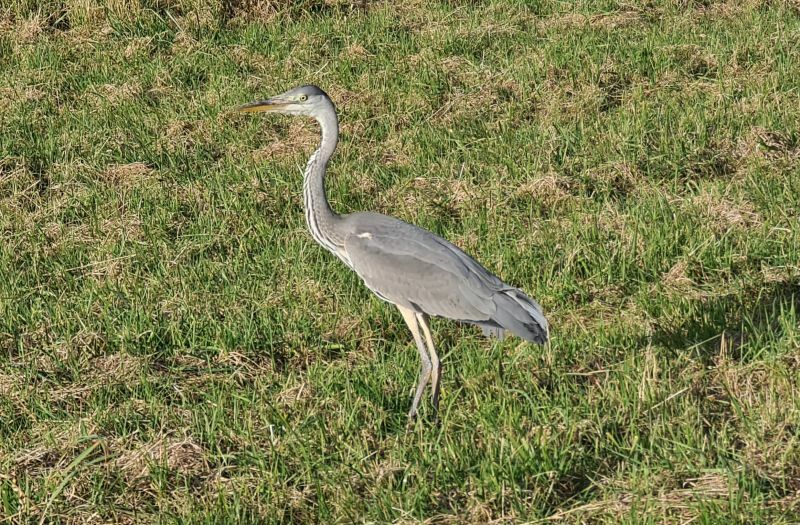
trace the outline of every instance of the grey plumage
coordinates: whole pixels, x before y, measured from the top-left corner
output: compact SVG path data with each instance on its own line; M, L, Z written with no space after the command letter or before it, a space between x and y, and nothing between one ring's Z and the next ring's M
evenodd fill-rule
M430 316L443 317L480 326L487 335L503 337L505 329L526 340L542 344L548 340L549 326L539 304L519 289L505 283L456 246L426 230L389 216L368 212L340 215L332 211L325 195L324 178L328 162L338 144L338 121L334 105L328 96L316 86L302 86L270 99L238 107L239 112L274 112L286 114L311 116L319 122L322 135L320 146L310 158L305 173L303 189L307 224L314 239L338 257L359 275L369 289L382 299L397 306L412 332L422 361L420 376L409 416L413 417L416 413L421 396L428 381L432 383L434 409L438 407L440 364L433 344L428 321Z
M432 316L448 318L493 329L506 329L526 340L542 343L546 340L547 324L539 305L520 290L506 284L453 244L425 230L395 218L374 213L364 212L344 217L351 234L345 238L345 249L351 260L353 268L369 288L386 301Z

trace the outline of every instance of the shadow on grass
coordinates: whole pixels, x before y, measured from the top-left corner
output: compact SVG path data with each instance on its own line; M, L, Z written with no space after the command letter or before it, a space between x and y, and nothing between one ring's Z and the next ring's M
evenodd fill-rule
M766 346L781 339L785 332L785 324L780 321L788 315L796 316L800 309L800 280L794 279L770 284L767 288L756 290L745 290L742 294L705 300L699 299L688 303L688 308L692 310L691 316L678 326L666 326L658 328L652 338L652 342L674 351L685 351L692 348L704 361L710 362L724 350L731 359L745 361L757 357Z

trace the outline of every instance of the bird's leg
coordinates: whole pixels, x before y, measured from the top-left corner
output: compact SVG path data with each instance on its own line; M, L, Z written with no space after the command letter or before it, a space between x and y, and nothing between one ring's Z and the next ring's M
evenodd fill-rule
M411 408L408 414L409 419L414 418L417 413L419 403L431 374L431 363L420 332L420 329L416 314L413 310L407 309L398 305L398 308L411 331L418 349L421 360L421 365L419 378L415 394Z
M435 416L438 417L438 408L440 388L441 368L441 364L434 345L430 329L428 316L424 314L418 313L416 314L419 326L421 327L425 337L432 367L431 379L432 395L432 399Z

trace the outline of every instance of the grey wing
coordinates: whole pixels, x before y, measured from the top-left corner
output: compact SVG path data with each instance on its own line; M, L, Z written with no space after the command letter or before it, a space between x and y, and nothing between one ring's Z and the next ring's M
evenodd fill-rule
M384 300L431 315L464 321L479 322L491 319L497 307L492 298L496 292L510 288L464 252L447 241L427 231L394 218L372 213L363 213L349 217L349 233L345 240L345 249L354 269L369 288Z

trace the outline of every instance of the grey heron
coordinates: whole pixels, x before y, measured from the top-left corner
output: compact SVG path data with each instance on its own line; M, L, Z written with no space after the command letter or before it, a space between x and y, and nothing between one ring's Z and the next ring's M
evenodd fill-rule
M325 92L313 85L303 85L269 99L257 101L236 108L237 112L264 112L311 117L318 121L321 131L320 146L310 157L305 170L303 189L306 223L314 240L336 256L358 275L369 289L382 300L395 305L410 329L421 359L421 365L414 398L408 415L410 420L416 416L425 388L431 383L433 412L438 413L441 367L428 323L431 316L447 318L480 326L486 335L502 337L505 329L528 341L544 344L549 336L549 327L540 305L521 290L505 283L455 245L428 231L393 217L371 212L361 212L343 215L335 213L327 200L324 180L328 164L339 140L338 118L334 104Z

